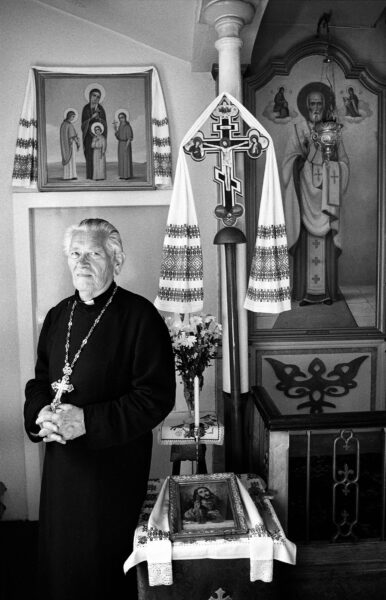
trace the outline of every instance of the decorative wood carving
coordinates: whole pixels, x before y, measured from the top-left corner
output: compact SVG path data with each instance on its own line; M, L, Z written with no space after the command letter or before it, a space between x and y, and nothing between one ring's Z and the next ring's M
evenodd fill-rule
M347 395L351 389L357 387L357 383L354 379L358 373L361 364L369 357L365 356L361 356L356 358L349 362L336 364L332 370L325 377L326 367L323 361L319 358L314 358L311 362L308 368L309 378L296 364L287 364L272 358L264 358L272 367L279 381L276 386L278 390L283 392L287 398L295 398L299 399L308 396L308 400L298 405L297 409L310 408L310 414L323 413L323 407L336 408L336 404L324 400L325 396L337 398Z

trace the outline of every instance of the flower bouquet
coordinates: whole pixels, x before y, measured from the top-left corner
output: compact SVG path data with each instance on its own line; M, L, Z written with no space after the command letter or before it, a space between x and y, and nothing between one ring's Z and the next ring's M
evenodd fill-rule
M188 321L183 321L174 317L167 317L165 320L169 330L175 357L176 370L181 377L184 387L184 395L189 411L194 411L194 377L198 376L201 390L203 383L203 373L206 367L210 365L212 359L216 356L218 344L222 334L222 326L218 323L213 315L193 314Z

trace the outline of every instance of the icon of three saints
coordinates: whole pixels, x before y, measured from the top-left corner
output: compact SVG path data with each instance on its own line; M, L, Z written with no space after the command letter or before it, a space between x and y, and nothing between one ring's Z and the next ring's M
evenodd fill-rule
M86 168L86 179L97 181L106 179L107 122L105 110L101 103L105 95L103 87L97 84L93 84L84 91L88 102L83 108L81 120L82 142ZM60 128L60 143L64 180L78 180L76 157L81 145L80 139L74 125L79 116L76 108L67 108L64 112L64 118ZM118 178L124 180L130 180L133 176L132 145L133 131L129 121L129 113L127 109L118 109L115 114L115 118L113 122L115 136L118 142Z

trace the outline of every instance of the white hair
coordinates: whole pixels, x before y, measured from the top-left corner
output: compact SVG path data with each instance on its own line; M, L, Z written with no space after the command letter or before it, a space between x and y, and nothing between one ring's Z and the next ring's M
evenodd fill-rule
M108 253L112 256L121 256L125 260L125 255L122 242L121 237L117 229L110 223L104 219L96 218L83 219L78 225L72 225L66 230L63 245L65 253L68 257L73 235L78 232L93 232L102 234L104 237L104 245Z

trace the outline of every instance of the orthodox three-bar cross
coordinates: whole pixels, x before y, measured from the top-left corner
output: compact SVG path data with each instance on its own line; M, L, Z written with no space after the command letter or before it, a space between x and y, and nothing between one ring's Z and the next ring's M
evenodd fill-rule
M242 216L244 209L242 205L236 202L236 195L242 196L242 181L235 176L235 152L243 152L253 159L259 158L269 145L269 140L256 129L249 129L244 136L240 132L239 110L225 95L210 116L214 122L211 124L212 132L211 137L205 137L202 131L198 131L195 136L184 145L184 151L196 161L201 161L205 159L207 154L219 153L219 166L214 167L214 180L220 185L221 195L221 204L217 205L214 212L217 218L221 220L227 227L235 224L238 218Z

